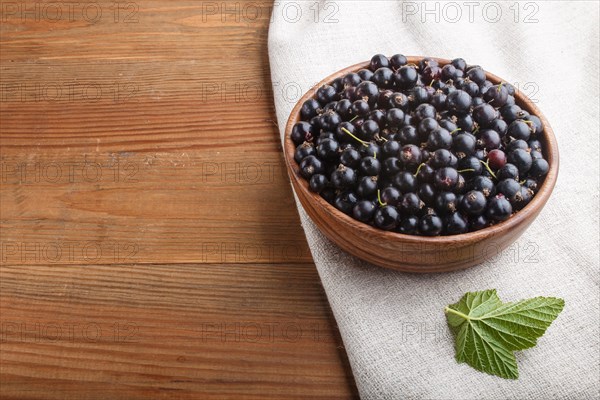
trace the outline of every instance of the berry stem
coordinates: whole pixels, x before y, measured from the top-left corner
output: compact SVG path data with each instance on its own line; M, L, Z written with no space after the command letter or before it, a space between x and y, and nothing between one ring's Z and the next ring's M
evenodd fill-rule
M420 170L425 163L421 163L421 165L420 163L416 171L413 176L416 177L417 177L417 176L420 171Z
M475 169L469 168L470 169L466 169L458 170L457 172L461 173L466 172L475 172Z
M349 122L352 122L358 118L358 115L357 115L353 117Z
M362 140L357 137L345 128L342 127L341 130L345 133L349 135L356 140L362 144L363 146L368 147L368 142Z
M488 158L488 162L481 160L480 161L486 168L490 174L491 174L494 179L497 179L497 177L495 173L492 170L489 165L489 160Z
M378 203L383 207L387 205L387 203L383 203L380 196L380 191L378 188L377 195Z
M454 134L454 133L462 130L461 128L457 128L450 132L451 135Z

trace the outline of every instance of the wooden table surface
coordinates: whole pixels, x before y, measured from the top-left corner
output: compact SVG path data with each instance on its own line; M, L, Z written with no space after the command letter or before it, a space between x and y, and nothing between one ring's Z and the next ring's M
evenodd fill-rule
M347 357L303 235L284 168L274 113L266 49L271 3L166 1L122 2L1 2L0 123L1 131L0 397L4 399L213 399L352 398L357 396Z

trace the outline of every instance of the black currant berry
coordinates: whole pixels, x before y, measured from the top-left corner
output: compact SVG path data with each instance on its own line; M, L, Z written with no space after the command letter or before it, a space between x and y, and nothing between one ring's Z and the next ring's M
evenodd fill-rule
M489 202L486 215L489 219L497 221L503 221L507 219L511 216L512 212L512 207L510 203L503 195L497 195L489 200Z
M310 179L309 183L309 187L311 191L318 193L322 192L327 186L329 183L329 181L325 175L321 174L314 174Z
M373 220L375 225L380 228L384 230L391 230L395 229L398 224L399 213L396 208L392 206L386 205L376 210Z
M419 224L419 232L424 235L429 236L436 236L440 234L443 228L443 223L441 219L437 215L433 214L427 214L420 219Z

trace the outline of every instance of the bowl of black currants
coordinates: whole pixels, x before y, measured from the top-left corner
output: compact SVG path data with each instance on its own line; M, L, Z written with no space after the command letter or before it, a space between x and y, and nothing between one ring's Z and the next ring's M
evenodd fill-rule
M378 54L369 61L349 67L327 77L301 98L291 113L286 127L284 153L292 185L304 209L320 230L330 239L351 254L379 266L410 272L444 272L476 265L496 256L518 238L537 216L549 198L557 179L559 160L557 143L549 123L534 103L512 85L477 65L471 65L461 58L450 60L428 57L407 57L399 54L389 57Z

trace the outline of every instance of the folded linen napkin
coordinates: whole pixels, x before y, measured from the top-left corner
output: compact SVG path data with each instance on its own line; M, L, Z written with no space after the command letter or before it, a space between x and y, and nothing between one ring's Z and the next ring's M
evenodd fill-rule
M464 57L514 84L538 102L553 127L560 146L561 164L558 183L548 204L528 231L510 248L481 265L459 272L422 276L378 268L345 253L320 233L298 203L301 222L344 342L362 399L502 399L599 398L599 323L598 136L598 2L551 1L503 2L315 1L284 0L275 3L269 34L269 53L277 117L282 139L289 114L298 98L314 84L339 69L369 59L374 53L436 56L444 58ZM454 360L454 342L446 326L444 306L457 301L465 292L496 288L503 302L539 296L564 297L567 306L534 348L517 353L520 377L516 382L484 374Z

